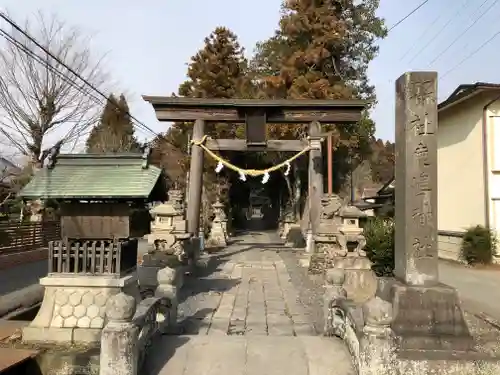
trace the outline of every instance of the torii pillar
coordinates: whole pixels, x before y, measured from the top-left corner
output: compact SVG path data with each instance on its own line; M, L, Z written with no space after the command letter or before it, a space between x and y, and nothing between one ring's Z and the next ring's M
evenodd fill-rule
M316 145L310 152L309 193L312 232L316 233L319 226L321 198L323 194L322 154L319 144L322 123L335 124L344 124L357 123L361 118L361 114L367 105L364 101L356 100L264 100L242 99L222 99L155 97L144 96L143 99L153 105L158 121L176 121L195 122L193 140L198 141L203 138L205 121L236 123L244 123L246 128L246 139L207 139L205 145L209 150L258 151L302 151L307 144L304 140L267 140L266 124L310 124L310 141ZM201 192L203 165L203 149L193 144L191 158L189 196L187 213L188 231L197 238L199 225L199 210L201 206Z

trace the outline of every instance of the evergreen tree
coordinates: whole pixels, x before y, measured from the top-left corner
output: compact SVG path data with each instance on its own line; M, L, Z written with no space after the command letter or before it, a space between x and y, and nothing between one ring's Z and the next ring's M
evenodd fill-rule
M223 27L217 27L205 40L205 45L191 59L188 69L188 80L181 84L178 92L180 96L200 98L221 98L225 99L250 97L252 93L250 80L247 75L248 71L248 62L244 56L244 50L240 45L237 37L230 29ZM207 124L206 134L219 138L234 138L237 133L237 128L231 124Z
M118 99L111 93L104 107L99 123L91 131L86 143L87 152L92 153L100 153L113 152L113 153L138 151L140 147L134 135L134 127L130 116L128 104L123 94Z
M375 98L374 87L369 84L367 73L368 64L377 55L378 47L374 42L387 34L383 20L375 15L380 0L289 0L283 4L281 20L274 36L258 45L251 66L257 76L261 95L271 98L314 99L364 99L374 104ZM370 145L376 127L366 112L361 122L355 125L326 126L324 130L334 130L336 135L336 142L334 159L336 166L336 180L338 184L343 184L343 178L352 166L352 160L366 159L370 153ZM295 138L303 136L306 131L305 127L277 125L269 126L269 131L273 138Z
M251 81L248 77L248 62L244 56L244 50L239 43L236 35L226 27L218 27L204 40L204 45L191 59L188 67L187 80L179 86L178 95L185 97L198 98L218 98L225 99L250 97L253 95ZM225 184L224 171L218 177L214 171L216 163L212 158L205 156L203 208L204 220L208 220L211 213L211 204L215 199L216 189L214 185L221 186ZM168 131L165 136L166 142L157 142L158 147L163 147L165 151L158 149L153 152L160 155L169 153L166 149L172 145L181 150L186 150L188 135L192 133L192 123L175 123ZM244 127L226 123L207 123L205 127L205 133L214 138L233 138L243 135ZM224 157L230 159L232 153L224 153Z
M279 28L273 37L257 46L257 54L253 66L260 66L259 71L269 73L264 77L265 87L270 95L291 98L330 99L346 99L354 97L369 100L374 100L374 88L369 84L367 74L368 63L377 55L378 47L375 43L376 39L385 36L386 30L383 21L375 15L380 0L289 0L284 4Z

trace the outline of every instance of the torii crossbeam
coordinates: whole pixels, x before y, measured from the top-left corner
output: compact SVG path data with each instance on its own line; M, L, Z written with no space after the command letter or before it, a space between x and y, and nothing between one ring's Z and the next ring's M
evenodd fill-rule
M266 123L309 124L309 138L321 138L321 124L349 124L359 122L362 112L366 107L366 102L358 100L265 100L243 99L213 99L143 96L144 100L152 104L158 120L171 122L178 121L195 122L192 139L199 140L204 137L204 125L206 121L218 122L245 123L246 139L207 139L206 147L212 150L259 151L301 151L304 147L304 140L266 140ZM203 160L203 151L198 145L192 145L188 207L187 217L189 230L194 236L198 235L201 200ZM311 228L314 235L319 224L321 199L323 193L323 181L321 148L317 147L309 151L309 195Z

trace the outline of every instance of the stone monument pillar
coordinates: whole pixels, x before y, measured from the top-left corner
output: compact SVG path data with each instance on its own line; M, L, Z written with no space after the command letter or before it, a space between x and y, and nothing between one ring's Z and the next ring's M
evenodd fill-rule
M394 315L392 327L403 349L442 349L465 350L472 342L460 305L456 290L439 283L438 270L437 221L437 72L410 72L403 75L396 81L396 122L395 243L395 276L398 281L392 288L392 299Z

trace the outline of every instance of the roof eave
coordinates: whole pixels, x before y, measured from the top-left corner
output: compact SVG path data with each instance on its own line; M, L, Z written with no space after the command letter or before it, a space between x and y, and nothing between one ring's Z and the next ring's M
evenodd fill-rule
M444 101L438 104L438 113L449 109L454 106L464 102L465 101L469 100L477 95L486 91L500 91L500 85L490 85L484 84L482 85L478 85L474 87L470 87L470 93L466 94L461 97L454 99L454 95L458 96L461 94L455 94L461 90L459 90L460 86Z

